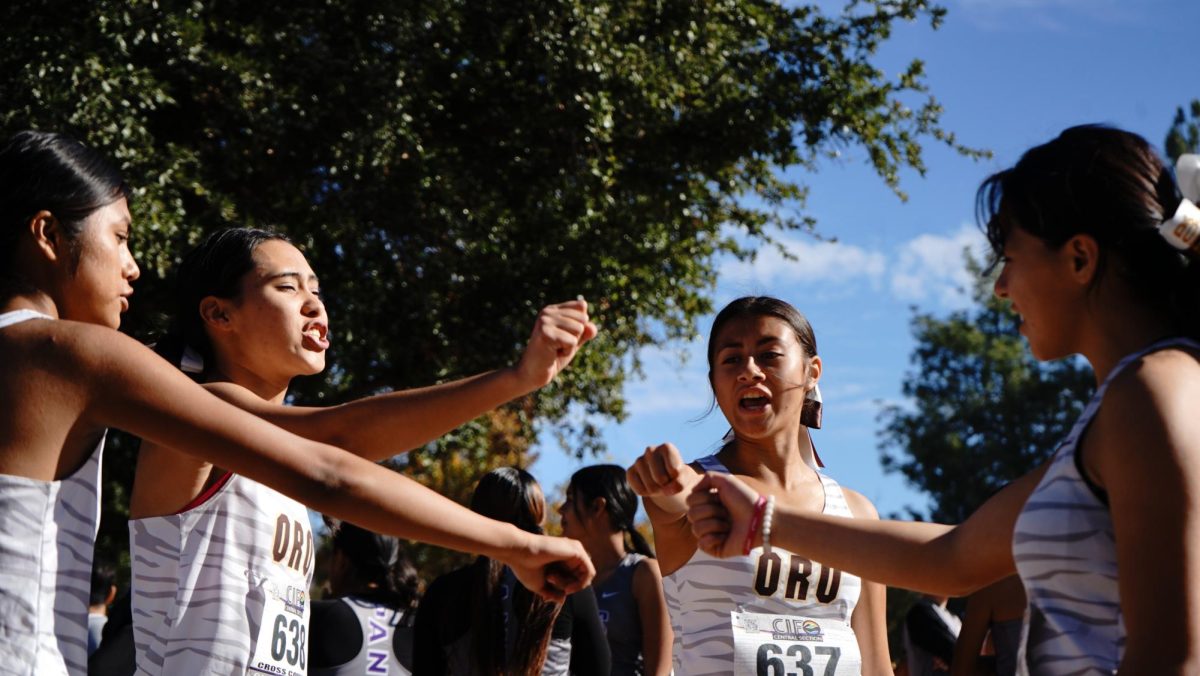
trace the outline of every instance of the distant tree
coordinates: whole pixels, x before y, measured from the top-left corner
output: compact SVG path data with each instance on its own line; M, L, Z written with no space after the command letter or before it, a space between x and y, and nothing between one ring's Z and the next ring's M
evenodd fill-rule
M1183 106L1178 107L1172 124L1165 138L1164 147L1170 159L1175 160L1182 154L1200 152L1200 99L1195 99L1189 104L1186 114Z
M976 306L941 318L925 313L916 313L911 324L918 344L912 356L914 369L906 374L902 391L909 402L886 407L881 415L883 426L880 437L884 469L902 473L912 485L928 494L935 504L929 514L913 511L914 516L948 524L958 524L1001 487L1046 461L1069 430L1094 388L1092 369L1076 358L1041 363L1033 358L1018 330L1019 321L1006 302L991 294L992 279L981 274L981 265L968 256L968 268L979 276L973 291Z
M803 211L805 188L786 167L814 168L818 160L846 151L862 156L897 193L902 169L923 173L922 143L945 143L971 156L940 123L941 106L926 90L920 60L888 77L873 59L897 24L920 20L939 26L945 11L927 0L861 0L832 16L812 5L751 0L470 0L295 0L285 3L160 0L16 0L0 4L0 135L31 127L72 132L119 159L134 187L135 245L144 274L125 330L145 338L154 334L176 258L207 231L233 224L282 228L304 247L326 291L336 341L326 374L296 384L297 402L334 402L387 389L432 383L503 365L514 359L539 305L583 294L591 301L604 333L554 386L413 456L406 470L421 478L479 474L480 443L519 438L519 447L484 448L505 455L526 448L540 429L555 431L580 456L599 448L599 423L624 417L623 383L640 368L638 348L694 336L694 318L709 311L719 254L748 256L782 230L811 230L814 221ZM125 445L116 444L107 456L113 472L105 494L107 514L122 515L131 458ZM106 520L103 546L121 550L125 523Z

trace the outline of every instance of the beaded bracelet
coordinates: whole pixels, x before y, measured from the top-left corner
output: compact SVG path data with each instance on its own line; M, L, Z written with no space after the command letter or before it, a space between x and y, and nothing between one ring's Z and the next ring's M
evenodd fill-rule
M752 517L749 530L743 546L743 555L749 555L752 548L753 541L761 523L762 519L768 500L760 494L755 504L754 513Z
M766 504L762 521L762 530L763 552L765 556L770 556L771 552L770 536L776 499L773 495L767 498Z

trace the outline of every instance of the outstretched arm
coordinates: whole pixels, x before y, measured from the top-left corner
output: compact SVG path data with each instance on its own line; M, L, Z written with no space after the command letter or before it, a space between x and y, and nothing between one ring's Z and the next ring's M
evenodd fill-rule
M76 360L72 372L84 375L87 399L84 415L92 424L122 428L154 443L186 452L276 489L308 505L371 530L458 550L485 554L510 566L528 589L556 598L587 585L595 571L581 545L573 540L536 536L481 516L396 473L340 449L291 434L214 397L136 341L106 329L84 327L74 333L69 358Z
M1044 472L1044 466L1019 479L997 493L959 527L929 523L838 518L794 510L782 504L776 507L771 543L829 565L884 584L948 596L962 596L1015 571L1010 543L1016 516ZM739 554L747 534L757 494L740 480L726 474L708 473L690 494L688 518L701 548L715 556L731 556Z
M207 387L219 397L298 435L340 447L373 460L384 459L423 445L488 411L546 385L569 364L581 346L596 336L597 330L589 318L586 301L581 299L544 307L539 314L522 357L514 366L438 385L377 395L330 407L305 407L283 406L264 401L246 389L231 383L213 383Z

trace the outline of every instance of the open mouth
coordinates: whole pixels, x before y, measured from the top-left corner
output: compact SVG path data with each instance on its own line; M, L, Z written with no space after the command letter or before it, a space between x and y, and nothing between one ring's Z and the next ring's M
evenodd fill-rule
M768 397L759 393L747 393L740 398L739 403L739 409L753 412L762 411L769 405L770 401Z
M302 333L304 345L310 349L319 350L327 350L330 344L328 338L328 329L324 324L318 323L314 323L306 326Z

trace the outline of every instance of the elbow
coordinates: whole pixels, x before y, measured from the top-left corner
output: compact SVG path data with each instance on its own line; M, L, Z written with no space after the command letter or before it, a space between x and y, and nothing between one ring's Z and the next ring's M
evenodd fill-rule
M336 505L349 494L355 492L354 474L348 466L351 456L332 447L313 444L317 447L311 463L307 463L302 473L304 503L320 511L337 511Z

